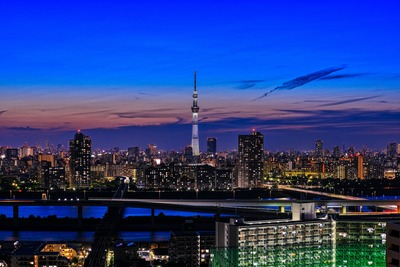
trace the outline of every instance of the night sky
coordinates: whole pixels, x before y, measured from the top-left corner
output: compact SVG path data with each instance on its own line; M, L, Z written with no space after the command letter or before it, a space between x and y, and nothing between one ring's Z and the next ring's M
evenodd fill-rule
M363 145L380 151L390 142L400 142L400 33L400 1L393 1L123 1L13 1L0 1L0 146L12 146L44 144L47 138L51 143L66 145L78 128L92 137L93 148L104 148L137 146L145 147L152 142L160 149L180 149L191 143L191 111L194 69L196 70L200 109L199 116L200 150L205 151L206 137L218 137L218 150L237 149L238 134L248 134L254 128L265 136L265 148L273 150L312 149L316 139L322 139L326 148L331 149L336 145L354 146L359 150Z

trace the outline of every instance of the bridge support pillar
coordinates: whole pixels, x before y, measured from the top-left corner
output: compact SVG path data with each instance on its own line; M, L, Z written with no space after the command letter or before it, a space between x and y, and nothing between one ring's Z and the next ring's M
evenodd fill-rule
M285 211L285 206L280 206L279 208L279 212L282 213L286 212Z
M78 205L78 225L80 228L83 224L83 207L82 205Z
M151 210L151 225L155 225L155 210L153 207Z
M215 213L214 217L216 222L220 222L220 212L216 212L218 213Z
M13 205L13 221L15 225L18 221L19 217L19 206L17 205Z
M342 206L340 209L340 214L346 214L347 210L347 207L346 206Z
M364 206L359 206L359 212L362 212L362 207Z

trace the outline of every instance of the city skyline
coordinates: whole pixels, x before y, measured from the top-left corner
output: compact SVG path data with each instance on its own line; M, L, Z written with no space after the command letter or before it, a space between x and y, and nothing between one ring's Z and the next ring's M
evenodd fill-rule
M93 148L129 147L134 146L144 147L153 142L162 150L181 149L191 143L192 115L193 70L197 70L197 82L199 94L199 129L200 151L206 151L206 137L217 137L219 150L237 149L237 137L241 134L249 134L253 128L264 135L266 150L311 149L317 139L323 140L324 147L331 150L333 146L352 145L360 149L363 145L376 150L384 149L391 142L398 142L400 111L399 107L400 55L397 45L400 40L396 27L399 23L400 4L393 1L354 3L294 3L285 1L277 3L213 2L191 3L151 1L144 3L87 3L14 1L0 4L0 22L3 26L0 48L0 146L19 146L26 142L31 146L48 139L52 143L66 145L78 128L93 139Z

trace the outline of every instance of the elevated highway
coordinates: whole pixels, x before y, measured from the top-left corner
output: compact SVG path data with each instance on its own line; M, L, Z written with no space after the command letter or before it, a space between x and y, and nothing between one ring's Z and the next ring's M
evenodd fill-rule
M331 199L309 200L294 200L288 199L266 200L261 199L257 200L193 200L170 199L168 200L158 199L124 199L96 198L96 199L64 201L50 200L0 200L0 206L13 206L13 214L14 218L18 218L18 208L21 206L74 206L78 207L78 220L82 215L82 207L91 206L101 206L123 208L130 207L172 210L199 212L209 213L251 215L264 215L268 213L276 213L276 207L282 207L286 210L294 203L314 203L321 206L344 207L370 206L373 207L389 207L395 212L400 206L400 200L379 200L357 199Z

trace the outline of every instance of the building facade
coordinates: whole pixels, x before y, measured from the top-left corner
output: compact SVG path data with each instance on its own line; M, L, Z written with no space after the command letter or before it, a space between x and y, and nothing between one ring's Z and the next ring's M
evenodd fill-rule
M247 222L241 219L234 218L228 223L217 223L216 234L216 247L213 253L214 256L212 266L235 266L239 267L256 266L264 266L268 267L281 266L333 266L334 259L331 251L335 241L335 222L328 220L295 221L287 220L279 220L251 221ZM306 265L311 262L314 265Z
M70 157L70 167L71 171L70 173L71 177L70 183L70 187L86 188L90 186L90 182L91 156L91 141L90 137L85 135L79 131L75 135L74 139L69 141Z
M387 224L386 233L387 242L386 247L386 266L391 267L396 267L400 266L400 223L398 222L392 222Z
M217 139L212 137L208 137L210 138L207 138L207 153L214 155L216 154L217 150Z
M237 187L242 188L252 188L259 187L263 184L264 162L264 138L262 134L254 130L250 135L239 135L238 142L238 150L239 154L238 163L238 172Z
M323 141L321 140L316 140L315 145L315 156L318 157L322 157L324 156L323 145Z

